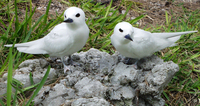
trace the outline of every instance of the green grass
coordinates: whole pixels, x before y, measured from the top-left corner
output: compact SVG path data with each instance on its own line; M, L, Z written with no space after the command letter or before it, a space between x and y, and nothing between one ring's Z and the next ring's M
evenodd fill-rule
M178 42L179 45L175 47L169 48L168 47L168 52L166 52L162 58L166 61L170 61L170 60L178 64L179 64L180 70L176 74L167 87L164 92L169 96L165 95L166 99L168 99L168 101L167 101L168 105L188 105L192 101L188 102L192 97L198 98L200 95L199 89L200 85L200 79L199 75L200 69L200 53L199 55L200 49L200 42L199 31L198 33L182 36ZM197 17L200 17L200 13L198 9L197 11L190 12L186 10L184 12L184 17L177 19L174 23L170 23L165 26L163 26L164 31L169 31L172 29L175 31L200 30L200 19ZM179 97L175 99L174 98L171 94L175 92L179 95ZM171 18L167 18L165 19L169 19ZM182 98L185 97L186 99ZM169 100L170 97L171 100Z
M7 84L7 106L10 106L11 105L11 101L12 89L11 82L12 84L12 77L13 69L12 71L13 67L12 68L13 63L12 65L13 61L12 58L13 60L12 55L12 49L14 48L10 48L9 51L9 62L8 71Z
M36 58L43 55L39 55L35 56L30 54L19 53L16 49L10 49L3 46L5 44L9 44L25 42L34 40L42 37L46 35L49 31L49 30L59 23L63 21L63 14L58 14L51 16L51 20L48 19L49 15L50 3L49 3L47 8L45 14L39 17L38 20L32 19L36 9L32 9L31 0L24 0L26 1L19 0L15 0L15 2L3 0L0 4L0 22L2 27L0 27L0 45L1 43L0 52L1 53L0 60L0 76L5 72L9 72L8 81L8 91L6 95L6 101L0 100L0 105L12 105L14 106L18 104L27 105L33 105L31 101L35 96L44 84L48 75L49 69L41 82L42 83L34 84L32 81L32 86L25 88L23 86L20 82L16 80L11 78L12 71L16 69L22 61L32 58ZM199 33L186 35L182 36L180 40L177 42L179 46L168 48L160 52L155 53L166 61L172 61L178 64L180 68L180 71L176 73L176 74L171 81L164 91L162 96L166 101L166 105L187 105L188 101L185 100L191 100L191 97L200 97L199 93L200 87L200 78L199 74L200 70L200 38ZM115 52L115 50L111 44L110 46L110 37L116 24L122 21L126 21L130 22L133 26L137 26L136 22L141 19L145 17L145 15L142 15L132 20L130 18L126 18L126 14L131 10L135 10L137 12L145 12L145 10L140 10L136 7L138 3L124 0L119 5L114 7L111 2L107 5L103 5L86 0L69 0L68 2L61 0L61 4L62 3L67 6L77 6L81 8L85 11L87 20L86 22L90 29L90 37L86 45L82 50L86 51L91 48L96 48L100 50L111 54ZM165 16L166 21L165 25L153 25L150 27L145 27L145 31L146 30L153 32L174 32L181 31L200 30L200 14L199 10L193 11L189 11L183 7L184 12L182 17L177 18L175 14L169 15L166 11ZM26 91L33 90L31 89L36 89L32 96L29 98L23 97L24 103L18 103L17 99L20 98L16 95L22 94ZM19 20L20 15L18 4L23 3L27 4L24 7L26 11L24 20ZM119 10L121 6L126 7L126 11L125 14L120 14ZM11 85L17 90L11 94ZM178 97L173 97L172 95L176 95ZM32 80L31 76L29 80Z

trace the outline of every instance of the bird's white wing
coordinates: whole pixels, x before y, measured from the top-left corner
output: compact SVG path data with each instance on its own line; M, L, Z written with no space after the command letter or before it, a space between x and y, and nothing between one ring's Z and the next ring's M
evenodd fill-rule
M71 35L70 37L69 31L66 26L67 25L62 24L58 24L60 25L55 26L49 34L42 38L34 41L23 43L17 44L16 43L14 47L17 47L17 51L18 50L21 52L32 54L54 54L61 53L62 55L62 52L67 50L72 47L73 40ZM12 47L12 45L4 45L7 47Z
M133 41L139 43L144 43L145 44L149 42L150 39L151 41L150 36L151 38L151 33L147 31L145 31L141 29L133 27L134 31L133 37Z
M130 42L129 48L127 53L131 54L128 56L127 54L127 57L137 58L141 58L149 56L153 54L156 47L155 48L155 43L151 37L151 33L147 31L142 30L137 28L134 28L133 39L134 40Z
M47 36L45 36L44 40L45 46L45 50L49 52L49 54L58 54L56 53L62 54L62 52L69 50L72 46L74 41L72 37L74 36L70 35L68 34L70 33L65 32L62 30L57 30L56 32L54 31L50 32Z

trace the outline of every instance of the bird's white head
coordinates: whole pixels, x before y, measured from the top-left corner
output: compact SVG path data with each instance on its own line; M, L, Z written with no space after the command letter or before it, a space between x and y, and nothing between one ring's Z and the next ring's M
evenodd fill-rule
M117 36L119 40L125 43L126 42L134 41L133 40L132 36L133 38L132 34L134 33L133 28L131 24L127 22L121 22L117 24L114 29L114 35L116 38Z
M77 7L72 7L68 8L66 11L65 9L64 16L64 22L72 24L80 24L85 23L85 14L83 10Z

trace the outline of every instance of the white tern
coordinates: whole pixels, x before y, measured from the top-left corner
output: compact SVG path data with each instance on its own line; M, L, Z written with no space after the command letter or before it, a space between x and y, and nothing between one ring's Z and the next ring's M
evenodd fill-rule
M78 51L83 48L83 47L86 43L89 36L89 29L86 23L85 22L85 14L83 10L77 7L71 7L64 11L64 21L61 23L55 26L47 35L40 39L24 43L15 44L14 47L17 47L17 50L20 52L32 54L48 54L51 56L53 56L60 57L62 62L64 66L64 72L68 69L70 69L65 65L64 60L64 58L65 56L69 56L74 53ZM12 47L12 44L8 45L4 45L7 47Z
M133 27L130 23L126 22L121 22L117 24L114 29L114 32L111 37L111 42L112 44L118 52L124 56L131 58L139 59L151 56L152 55L157 51L161 50L167 47L175 46L176 45L175 42L179 39L181 35L186 34L197 32L197 31L176 32L168 33L153 33L140 29Z

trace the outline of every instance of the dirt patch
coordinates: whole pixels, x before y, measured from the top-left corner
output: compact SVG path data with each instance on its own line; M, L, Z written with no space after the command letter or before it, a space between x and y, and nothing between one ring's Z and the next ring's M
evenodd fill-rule
M126 10L126 9L131 2L133 3L132 7L129 12L129 15L132 16L136 17L141 15L143 14L147 15L146 17L141 20L140 21L139 27L141 28L153 26L155 27L157 25L162 26L160 25L165 25L166 21L165 12L167 12L169 16L176 16L170 20L172 21L170 22L174 22L176 21L178 17L182 17L184 13L185 15L183 8L189 9L187 10L190 11L194 11L200 9L200 2L196 1L190 2L184 2L181 0L180 0L173 2L169 0L168 1L166 0L132 0L128 2L127 1L127 5L121 6L121 10ZM117 0L119 1L115 2L114 1L114 5L116 5L120 4L121 1Z
M49 0L33 0L32 5L33 10L35 7L36 9L36 10L32 18L34 20L36 20L41 16L46 13L47 5L48 7ZM49 14L48 18L50 19L57 14L59 15L68 8L67 6L61 3L61 1L53 0L52 0L51 5L49 10ZM17 4L22 6L22 8L18 9L21 11L20 14L21 12L20 16L22 20L25 18L25 11L26 13L25 7L28 6L29 8L30 4L31 3L25 3L21 4Z

